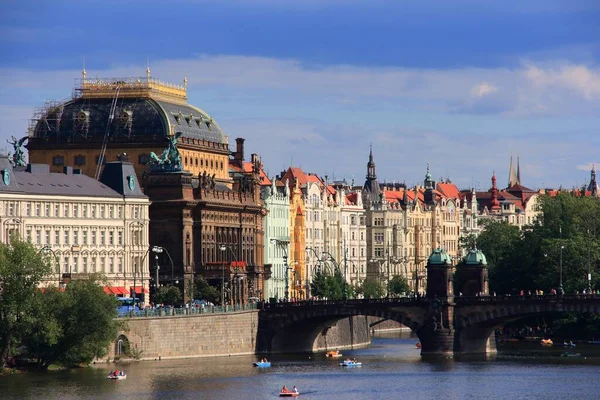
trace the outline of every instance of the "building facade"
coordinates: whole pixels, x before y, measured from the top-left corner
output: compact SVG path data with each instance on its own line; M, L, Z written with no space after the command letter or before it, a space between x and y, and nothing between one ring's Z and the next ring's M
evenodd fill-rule
M44 285L60 285L76 279L85 279L96 272L107 278L107 285L111 294L129 296L135 291L143 300L148 291L149 273L148 264L149 234L149 199L142 193L132 164L125 162L108 162L99 182L67 166L61 173L50 172L50 166L41 164L30 164L26 167L13 167L6 156L0 156L0 168L3 180L0 184L0 242L9 243L11 236L16 235L32 243L48 256L53 266L53 274Z
M285 290L287 267L287 255L290 254L290 189L288 185L277 186L276 179L271 179L271 185L266 186L262 186L262 196L266 213L264 220L265 243L264 266L270 266L271 275L270 279L265 282L265 297L281 299L285 298Z

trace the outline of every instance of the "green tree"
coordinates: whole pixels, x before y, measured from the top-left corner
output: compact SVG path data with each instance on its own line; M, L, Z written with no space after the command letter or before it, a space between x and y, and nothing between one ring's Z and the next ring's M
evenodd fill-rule
M78 366L88 364L96 358L100 358L106 355L108 347L116 337L121 323L116 319L117 313L117 300L112 296L106 295L101 286L101 281L93 275L90 280L82 280L72 281L62 292L52 288L36 295L37 305L40 311L40 316L32 325L32 334L27 336L23 342L27 349L29 357L36 360L39 367L45 369L52 364L58 364L68 367Z
M321 299L327 297L329 292L329 286L327 278L328 275L319 270L317 270L313 277L311 284L311 294L315 297Z
M409 286L407 281L405 277L400 275L396 275L390 280L389 284L390 294L396 296L408 293L409 291Z
M175 286L164 286L159 289L155 295L155 302L160 303L174 305L174 303L180 301L182 298L182 294L179 288Z
M51 267L43 255L31 244L14 237L9 245L0 243L0 369L4 368L9 357L20 340L32 332L32 327L39 315L38 286L43 279L51 273Z
M383 297L385 291L383 286L379 280L375 278L367 277L363 282L360 292L362 292L364 298L379 298Z
M219 303L221 294L219 290L215 287L210 285L203 276L198 276L196 279L195 295L194 298L204 299L205 300L214 303Z

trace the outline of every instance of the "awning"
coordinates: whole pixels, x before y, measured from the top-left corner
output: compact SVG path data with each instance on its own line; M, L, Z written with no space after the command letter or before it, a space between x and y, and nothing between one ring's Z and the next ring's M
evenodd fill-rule
M125 295L129 294L129 293L125 287L113 287L112 289L118 292L119 295Z
M137 294L148 293L148 290L146 289L141 286L135 286L135 293ZM130 288L130 292L134 292L134 288L132 285Z
M113 294L113 293L110 288L111 287L104 286L103 289L106 294Z

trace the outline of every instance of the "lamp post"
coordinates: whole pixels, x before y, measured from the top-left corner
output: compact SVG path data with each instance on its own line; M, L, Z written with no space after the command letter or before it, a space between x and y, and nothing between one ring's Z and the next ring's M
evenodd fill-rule
M60 271L60 262L58 258L55 253L50 246L46 245L41 248L38 252L43 252L45 253L50 252L53 256L56 263L56 269L58 277L57 282L58 286L60 286L60 278L61 280Z
M563 284L563 278L562 259L562 255L564 247L562 244L562 227L559 227L560 240L561 246L560 244L559 261L559 282L558 293L561 297L564 293Z
M311 247L305 247L305 249L308 253L312 252L315 256L316 261L318 262L313 266L312 273L313 278L314 276L314 270L316 266L321 264L321 260L315 249ZM311 296L309 296L310 288L308 272L309 268L308 267L309 262L309 258L307 258L306 263L306 282L305 280L306 288L306 297L307 299Z
M226 261L222 266L222 273L221 292L221 307L223 307L225 303L224 281L225 275L225 267ZM221 252L225 252L227 249L228 248L224 245L221 245L219 248Z
M588 254L587 261L588 271L587 275L588 281L588 293L591 293L591 269L590 250L590 242L591 238L590 235L590 231L589 229L587 230L588 236Z

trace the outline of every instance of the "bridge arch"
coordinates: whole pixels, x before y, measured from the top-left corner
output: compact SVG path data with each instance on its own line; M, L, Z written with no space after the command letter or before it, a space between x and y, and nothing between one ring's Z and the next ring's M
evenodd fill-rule
M496 302L491 297L488 301L459 308L455 315L455 327L457 334L455 341L455 352L466 354L488 352L491 347L495 352L495 346L493 334L496 329L509 322L531 317L567 313L600 313L600 304L596 304L597 300L581 298L568 299L560 301L555 297L550 299L542 297L536 298L516 298L512 300L506 298Z
M423 325L423 313L417 307L403 306L392 303L386 304L378 302L355 305L342 302L321 302L319 307L306 305L283 307L261 314L259 325L258 351L278 353L285 352L314 352L328 350L332 344L332 339L336 344L341 340L347 343L352 343L348 347L355 345L367 345L370 341L370 327L366 317L361 323L359 316L376 317L382 320L392 320L407 326L418 334ZM347 324L344 330L350 337L335 337L337 323Z

